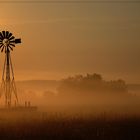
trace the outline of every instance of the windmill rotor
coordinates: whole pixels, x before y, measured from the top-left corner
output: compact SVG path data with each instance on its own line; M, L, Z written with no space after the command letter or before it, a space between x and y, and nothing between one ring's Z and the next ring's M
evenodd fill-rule
M5 51L5 54L8 50L8 52L13 51L13 47L15 47L15 44L21 43L21 39L15 39L15 38L12 33L11 33L8 31L3 31L1 32L0 33L0 48L1 52Z

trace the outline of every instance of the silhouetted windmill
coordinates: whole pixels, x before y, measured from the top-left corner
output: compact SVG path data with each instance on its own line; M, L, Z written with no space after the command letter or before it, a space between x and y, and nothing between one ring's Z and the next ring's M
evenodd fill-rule
M1 32L0 33L0 46L1 52L5 52L5 58L3 70L2 79L1 90L0 97L1 97L3 93L5 96L5 103L6 107L11 107L11 103L12 95L13 94L15 95L16 103L18 103L18 98L17 93L16 86L14 78L14 75L12 63L11 59L10 52L13 51L13 47L15 47L15 44L21 43L21 39L15 39L15 38L12 33L11 33L8 31L3 31Z

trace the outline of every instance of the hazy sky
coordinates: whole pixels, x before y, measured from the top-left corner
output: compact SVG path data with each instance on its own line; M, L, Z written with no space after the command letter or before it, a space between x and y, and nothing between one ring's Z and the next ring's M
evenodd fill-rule
M122 78L130 83L140 83L140 3L49 3L4 3L0 3L0 30L8 30L14 33L15 37L22 37L22 44L17 46L12 53L12 57L17 81L18 80L27 79L58 79L68 76L66 75L93 73L101 73L105 79L113 79ZM0 54L0 73L2 73L3 58L5 54Z

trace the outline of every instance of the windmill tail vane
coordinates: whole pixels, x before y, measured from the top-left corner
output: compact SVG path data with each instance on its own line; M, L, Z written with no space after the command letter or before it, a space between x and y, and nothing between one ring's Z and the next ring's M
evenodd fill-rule
M1 89L0 98L3 94L5 98L5 106L8 107L8 108L12 106L12 100L14 94L15 100L15 104L18 105L18 99L16 86L14 78L14 74L10 52L14 50L12 49L15 48L16 44L17 44L21 43L21 39L16 39L13 35L13 34L8 31L4 31L0 32L0 48L1 52L5 52L5 59L3 68L2 81L1 85Z

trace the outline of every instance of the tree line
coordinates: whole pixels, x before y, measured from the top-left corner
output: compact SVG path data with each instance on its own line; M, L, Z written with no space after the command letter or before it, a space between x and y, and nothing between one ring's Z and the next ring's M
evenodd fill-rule
M108 81L104 80L100 74L95 73L93 74L86 74L85 76L83 75L77 75L66 78L62 80L61 79L61 83L58 89L58 92L61 93L127 93L127 87L125 81L121 79Z

